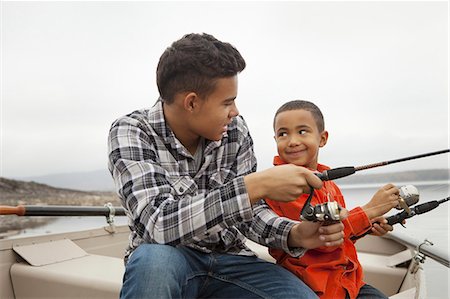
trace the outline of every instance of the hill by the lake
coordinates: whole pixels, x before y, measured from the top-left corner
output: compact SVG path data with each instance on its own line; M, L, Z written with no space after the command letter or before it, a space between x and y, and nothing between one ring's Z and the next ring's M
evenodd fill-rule
M448 181L450 176L450 169L427 169L425 170L406 171L398 172L380 173L368 174L363 172L361 173L357 172L353 175L343 178L336 180L336 184L343 184L347 185L354 184L382 183L390 182L394 183L398 182L407 183L427 181Z
M61 188L65 188L77 190L92 191L114 191L114 182L109 172L106 168L92 171L82 172L60 173L47 175L27 177L20 177L15 179L23 181L32 181L49 185L54 187Z

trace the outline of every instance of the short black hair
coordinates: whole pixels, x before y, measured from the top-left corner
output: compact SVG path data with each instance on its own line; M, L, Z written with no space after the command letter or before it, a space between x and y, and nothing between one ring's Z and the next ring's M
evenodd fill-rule
M320 109L313 103L308 101L302 100L295 100L284 103L278 110L277 110L274 117L274 121L273 125L275 128L275 120L278 114L285 111L296 110L305 110L311 112L318 128L320 132L324 131L325 127L325 123L323 115Z
M230 44L220 41L213 36L205 33L201 34L191 33L174 42L164 52L161 56L157 68L157 84L160 96L165 103L172 103L176 94L182 92L195 92L202 96L206 97L214 90L217 79L235 76L243 70L246 65L245 61L237 49Z

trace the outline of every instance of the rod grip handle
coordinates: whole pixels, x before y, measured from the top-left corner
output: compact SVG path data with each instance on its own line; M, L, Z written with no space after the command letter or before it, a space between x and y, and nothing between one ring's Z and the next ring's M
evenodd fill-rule
M26 212L26 210L24 206L22 205L20 205L16 207L10 206L0 206L0 215L13 215L24 216Z
M355 167L351 166L347 166L349 167L342 167L326 170L321 173L315 173L322 181L326 181L333 180L344 177L348 176L355 173L356 171Z
M405 211L402 212L388 217L385 219L389 222L387 223L392 226L396 224L401 223L408 218L410 218L407 216L409 216L407 212Z

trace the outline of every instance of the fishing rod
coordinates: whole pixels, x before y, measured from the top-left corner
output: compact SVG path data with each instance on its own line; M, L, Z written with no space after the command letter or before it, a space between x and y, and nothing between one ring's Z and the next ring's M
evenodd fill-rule
M401 212L391 216L387 217L388 224L392 226L399 223L404 227L403 221L417 215L426 213L436 208L441 204L446 202L450 200L450 197L448 197L440 200L435 200L423 203L410 208L410 213L408 210L404 210ZM371 233L371 230L369 230L364 233L360 235L351 237L352 240L356 240L366 235Z
M436 208L441 204L446 202L450 200L450 197L449 197L439 200L435 200L431 201L421 204L415 206L411 209L411 213L406 212L408 211L403 211L397 214L387 217L388 223L389 225L393 225L399 223L403 225L402 222L406 219L410 218L417 215L423 214L432 210Z
M107 217L114 216L125 216L125 210L121 207L115 207L110 204L106 204L105 206L67 206L53 205L37 206L31 205L19 205L15 207L11 206L0 206L0 215L34 216L103 216Z
M422 154L407 157L393 160L364 165L356 167L352 166L342 167L332 169L324 171L321 173L316 173L317 176L323 181L333 180L351 175L358 171L374 168L387 165L406 161L416 159L442 154L450 152L450 149L443 150Z
M53 205L46 205L42 206L34 205L28 205L8 206L0 205L0 215L34 216L106 216L106 221L109 225L109 228L104 228L111 233L115 232L114 216L126 216L125 209L122 207L113 206L110 202L102 206L75 206Z

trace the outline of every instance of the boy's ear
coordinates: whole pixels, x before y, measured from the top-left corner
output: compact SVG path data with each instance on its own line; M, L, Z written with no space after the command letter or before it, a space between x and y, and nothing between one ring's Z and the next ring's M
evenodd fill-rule
M320 140L319 147L322 147L326 145L328 138L328 131L324 130L320 135Z
M183 106L186 111L192 112L197 107L199 98L195 92L190 92L185 95L183 102Z

